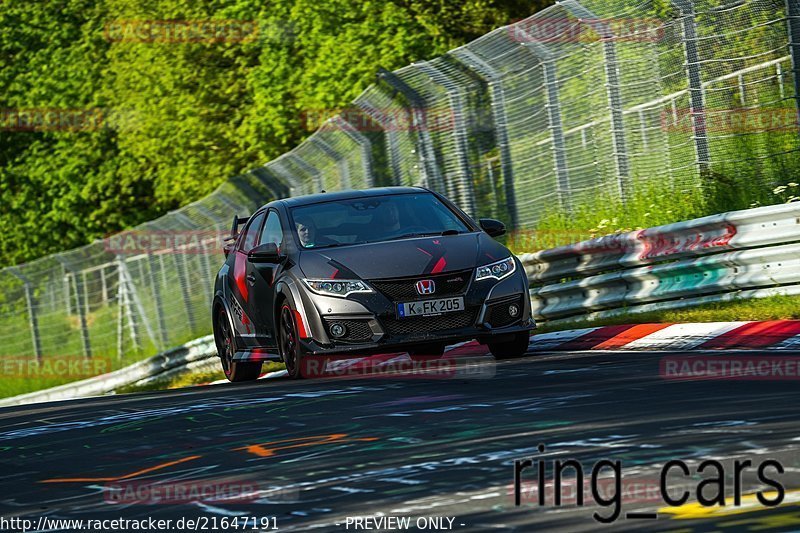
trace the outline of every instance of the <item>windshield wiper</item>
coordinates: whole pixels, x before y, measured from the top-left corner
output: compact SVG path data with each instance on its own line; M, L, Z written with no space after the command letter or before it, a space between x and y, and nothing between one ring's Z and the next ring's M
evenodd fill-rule
M444 236L452 235L456 235L462 233L457 230L449 229L439 232L410 233L386 239L386 241L398 240L417 237Z

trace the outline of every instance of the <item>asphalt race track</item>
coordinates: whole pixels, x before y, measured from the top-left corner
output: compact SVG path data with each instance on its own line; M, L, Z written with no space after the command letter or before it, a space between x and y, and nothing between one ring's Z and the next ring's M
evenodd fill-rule
M610 515L614 508L587 501L582 508L569 499L556 508L546 489L547 505L540 507L529 488L522 491L520 506L514 506L514 459L525 460L578 459L589 477L593 464L602 459L621 461L623 497L619 518L607 529L684 530L797 530L800 526L798 455L800 392L795 381L695 381L664 379L658 374L664 353L598 352L544 353L497 363L495 376L487 379L410 377L378 378L330 378L300 381L281 379L9 408L0 411L0 515L4 517L109 519L118 518L195 518L274 517L279 530L357 531L351 516L404 516L418 518L451 517L453 531L526 531L543 528L585 532L600 527L591 514ZM729 469L737 457L757 464L769 458L779 460L787 471L776 477L786 489L784 503L772 509L753 504L753 497L745 495L742 506L708 510L690 504L670 510L651 490L666 460L681 459L692 465L706 459L718 459ZM121 487L220 482L258 485L257 495L233 501L169 504L114 496ZM749 493L763 486L746 473L741 492ZM691 476L676 480L680 486L696 486L701 477ZM658 513L656 519L625 516L630 512ZM535 469L521 474L526 483L535 483ZM726 494L731 494L730 472L725 471Z

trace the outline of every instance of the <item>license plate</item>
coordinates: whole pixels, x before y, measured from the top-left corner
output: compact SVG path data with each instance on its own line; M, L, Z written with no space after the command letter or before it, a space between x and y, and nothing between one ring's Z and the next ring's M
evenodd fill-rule
M423 316L438 315L444 313L462 311L464 310L464 302L463 297L448 298L400 303L397 304L397 311L400 318L415 316Z

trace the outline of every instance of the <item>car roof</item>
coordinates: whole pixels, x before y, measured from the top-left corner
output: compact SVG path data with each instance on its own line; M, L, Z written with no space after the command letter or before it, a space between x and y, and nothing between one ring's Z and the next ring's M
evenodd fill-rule
M290 208L318 203L331 201L346 200L386 195L407 194L425 192L430 192L426 189L419 187L405 187L397 186L395 187L382 187L357 190L350 190L329 192L300 196L280 200L285 206Z

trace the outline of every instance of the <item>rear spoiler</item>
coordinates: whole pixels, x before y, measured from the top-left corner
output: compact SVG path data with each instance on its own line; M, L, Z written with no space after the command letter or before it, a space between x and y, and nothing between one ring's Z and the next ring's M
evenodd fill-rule
M234 215L231 228L231 232L229 236L225 238L225 244L231 244L235 241L238 236L239 232L239 226L247 223L250 219L250 217L241 217Z

